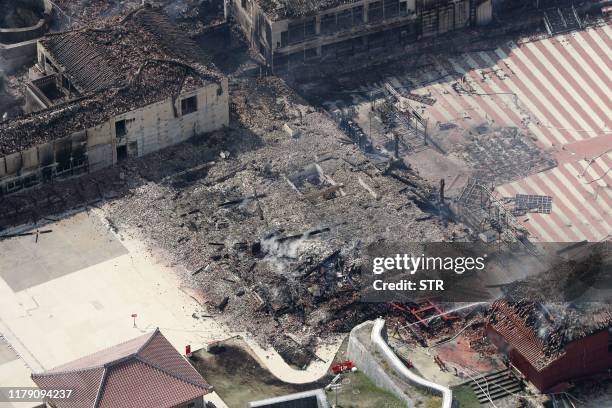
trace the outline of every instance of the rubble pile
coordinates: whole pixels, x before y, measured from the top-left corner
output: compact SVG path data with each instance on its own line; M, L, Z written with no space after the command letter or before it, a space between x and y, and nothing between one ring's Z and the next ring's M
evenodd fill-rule
M139 159L126 168L128 180L133 184L130 195L117 199L105 207L107 218L121 231L134 234L167 252L172 260L186 266L184 280L199 291L204 302L231 326L247 330L277 345L280 332L296 333L302 338L349 330L362 321L385 313L387 307L358 302L363 273L361 251L370 243L383 238L410 241L438 241L448 239L456 226L446 227L434 218L423 219L423 213L415 201L428 196L430 188L410 167L395 166L392 170L379 167L365 158L356 146L340 143L345 137L332 120L305 103L276 78L265 78L232 84L232 126L228 130L192 140L191 145L171 149ZM298 366L303 358L295 357Z
M58 15L62 23L62 31L73 29L86 26L91 26L97 23L103 18L115 18L119 20L119 16L123 15L142 4L141 0L90 0L84 1L62 0L55 0L54 3L59 10Z
M21 105L23 104L24 100L22 92L23 86L23 76L17 76L13 75L9 76L5 75L0 64L0 123L17 116L22 113Z
M478 353L482 357L489 357L494 355L497 353L497 349L494 344L489 341L486 334L486 328L484 321L480 321L480 317L477 323L473 324L465 330L464 335L468 340L469 342L470 349Z
M97 25L101 19L111 18L118 22L125 15L144 4L141 0L93 0L83 1L57 0L53 3L62 11L58 13L62 31ZM218 23L224 21L223 14L223 2L219 0L163 0L147 2L159 7L187 32L191 35L195 35L211 24Z
M262 9L274 20L286 18L293 18L307 16L322 10L333 8L343 4L347 4L355 2L355 0L260 0L259 3Z
M607 301L597 301L586 296L589 290L598 287L598 282L609 282L610 265L612 265L612 258L608 247L604 243L594 245L588 254L579 260L564 260L540 274L512 284L504 289L505 296L492 304L488 314L489 323L500 333L508 330L507 337L512 338L521 333L517 341L525 346L534 363L542 367L563 353L565 346L571 342L591 335L610 326L612 322L612 305Z

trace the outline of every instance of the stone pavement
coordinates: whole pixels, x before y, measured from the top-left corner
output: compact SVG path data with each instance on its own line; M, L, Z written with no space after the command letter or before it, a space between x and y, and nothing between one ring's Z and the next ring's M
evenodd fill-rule
M188 343L194 349L204 347L209 341L227 338L233 335L211 318L192 318L193 312L203 312L202 308L191 296L181 290L174 265L170 265L148 250L139 242L120 238L111 233L95 212L84 212L45 226L40 230L53 230L49 233L12 238L0 242L0 332L21 358L16 358L4 349L0 349L0 384L4 386L6 375L12 379L13 385L32 386L27 365L34 371L45 370L135 337L158 327L177 349L182 353ZM259 360L278 377L288 382L303 383L316 380L326 372L328 363L315 362L305 371L291 369L274 351L262 349L247 338ZM317 352L326 361L331 361L338 347L334 344ZM226 406L217 397L212 396L219 407ZM135 327L131 314L137 314Z

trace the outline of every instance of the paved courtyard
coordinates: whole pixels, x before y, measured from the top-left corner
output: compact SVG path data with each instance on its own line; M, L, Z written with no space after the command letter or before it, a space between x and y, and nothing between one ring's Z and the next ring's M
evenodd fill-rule
M98 216L92 213L80 213L40 229L53 231L45 234L22 236L0 242L0 276L0 332L12 347L5 344L0 347L0 379L10 377L12 386L34 386L29 379L30 370L41 371L132 338L159 327L180 352L189 343L198 349L209 341L226 337L227 333L211 319L193 319L192 314L201 310L201 306L180 290L171 266L157 263L151 254L134 244L125 245L109 231ZM138 314L135 328L131 315ZM0 407L11 406L0 402Z
M193 318L192 314L200 315L206 312L187 289L182 288L177 276L177 266L164 261L164 255L153 253L137 240L120 238L111 232L96 211L78 213L39 229L53 231L43 234L22 236L0 241L0 332L7 342L0 342L0 384L15 386L34 386L29 377L31 371L42 371L159 328L181 353L189 343L194 350L203 347L210 341L227 338L238 333L230 333L211 318ZM305 371L291 369L274 351L263 349L247 338L255 354L275 375L286 381L300 383L313 381L325 373L328 364L316 361ZM327 361L331 360L338 347L333 345L321 348L317 353ZM0 402L0 408L25 407L33 404L10 404ZM214 395L219 407L226 406ZM137 314L135 327L131 314Z
M497 192L502 197L513 197L517 194L547 195L553 197L553 210L551 214L529 214L519 220L530 231L533 240L544 242L600 241L612 234L612 172L612 99L612 27L605 25L564 35L518 44L511 42L492 50L466 54L450 60L447 74L461 75L467 87L474 91L472 95L457 95L451 87L451 82L441 82L427 88L441 103L434 105L429 113L434 120L445 122L457 117L470 117L467 121L461 120L456 123L469 129L472 121L528 129L536 137L538 146L552 154L559 164L553 168L498 187Z

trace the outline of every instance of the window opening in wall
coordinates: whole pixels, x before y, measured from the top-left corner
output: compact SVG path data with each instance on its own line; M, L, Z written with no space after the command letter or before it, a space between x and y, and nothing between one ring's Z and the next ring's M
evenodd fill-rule
M82 156L78 157L73 157L73 159L72 166L74 170L86 167L87 163L87 159L85 156Z
M55 167L55 176L58 177L68 175L71 173L72 167L72 160L70 157L66 157L60 160L58 159L57 165Z
M247 2L245 1L247 0L241 0L241 7L244 9L246 9Z
M352 25L352 14L350 8L349 10L345 10L338 13L337 18L337 26L339 30L345 30L349 29Z
M368 22L370 23L374 23L379 22L383 20L383 2L381 1L377 1L375 2L369 3L368 16Z
M28 188L33 186L39 184L40 181L39 180L38 175L34 174L33 174L23 178L23 184L25 188Z
M291 44L295 44L303 41L305 36L304 31L304 23L302 22L299 22L295 23L290 23L288 27L289 37L289 43Z
M400 5L398 0L385 0L384 5L384 19L388 19L399 16L399 7Z
M127 132L126 120L115 121L115 133L117 138L121 138L126 136Z
M288 31L285 31L281 32L281 42L280 46L283 47L287 46L288 44Z
M363 18L363 6L355 6L357 7L353 7L353 25L356 26L361 25L364 23Z
M118 146L116 150L117 154L117 161L123 161L127 159L128 157L128 153L127 146L125 145L121 146Z
M191 96L193 97L186 98L181 100L181 111L183 115L189 114L198 111L197 98L196 96Z
M315 36L316 36L316 24L315 19L311 19L304 22L304 37L307 38L311 38Z
M316 48L312 48L310 49L306 49L305 52L305 59L307 60L316 59L318 55L317 54L317 50Z
M45 56L45 67L47 67L51 68L52 71L57 72L59 72L58 71L54 64Z
M6 189L8 193L16 191L22 189L22 183L20 179L16 179L18 180L10 181L6 184Z
M336 15L334 14L328 14L321 17L320 30L322 34L329 34L335 32L337 28L336 23Z

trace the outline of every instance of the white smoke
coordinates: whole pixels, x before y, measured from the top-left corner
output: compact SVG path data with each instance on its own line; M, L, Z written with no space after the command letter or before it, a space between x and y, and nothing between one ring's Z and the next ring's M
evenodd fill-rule
M325 250L321 241L313 239L311 235L312 230L298 237L294 237L289 239L281 239L278 235L274 235L267 237L260 242L261 246L261 250L265 255L264 260L274 267L279 274L286 274L292 269L291 265L296 263L303 259L310 254L317 253L323 253Z

